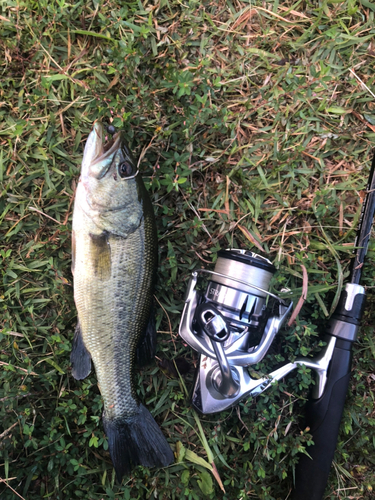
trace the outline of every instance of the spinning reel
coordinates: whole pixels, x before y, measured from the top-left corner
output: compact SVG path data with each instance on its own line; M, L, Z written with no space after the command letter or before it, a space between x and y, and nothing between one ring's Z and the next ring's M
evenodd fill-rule
M290 312L292 308L292 302L286 302L269 291L270 281L276 269L269 260L250 251L230 249L219 251L214 271L202 269L193 272L188 287L179 332L180 336L201 355L193 389L192 403L195 409L204 414L220 412L234 405L241 399L247 396L254 396L264 391L274 381L280 379L302 364L317 371L317 379L312 395L316 400L322 396L326 384L328 368L338 338L352 342L356 337L359 321L348 320L347 316L353 316L353 308L361 315L364 290L360 285L347 283L344 291L345 301L330 321L327 328L326 347L314 358L297 358L294 363L288 363L265 377L252 378L246 368L261 361ZM196 289L199 273L210 274L210 280L204 293L200 292ZM273 311L269 304L273 304ZM356 295L359 301L357 305Z
M192 402L195 409L202 413L212 413L221 411L235 404L243 397L260 392L276 377L273 373L266 379L252 379L245 367L258 363L266 354L275 336L284 322L292 307L292 303L286 303L269 291L271 279L276 270L269 260L249 251L232 249L219 251L214 271L201 269L194 272L189 283L179 331L180 336L194 349L201 354L194 387ZM210 277L205 293L197 292L198 273L208 273ZM273 303L279 314L273 314L269 302Z

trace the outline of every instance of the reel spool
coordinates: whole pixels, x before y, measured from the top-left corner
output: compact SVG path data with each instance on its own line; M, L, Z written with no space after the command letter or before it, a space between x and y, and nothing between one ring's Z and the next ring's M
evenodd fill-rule
M205 302L212 302L223 315L233 328L240 327L259 328L265 316L267 294L271 279L276 270L269 260L249 251L243 250L221 250L218 254L218 258L212 275L212 279L209 283L205 295ZM257 288L251 287L255 284Z
M268 259L249 251L243 250L231 249L219 251L214 271L198 270L192 274L189 284L179 331L180 336L194 349L200 353L200 360L195 382L192 400L194 408L202 413L212 413L221 411L235 404L257 387L263 387L270 383L270 379L251 379L245 367L259 362L263 358L292 307L292 303L286 304L277 296L269 292L270 282L276 269ZM210 274L210 280L204 293L198 292L196 288L199 273ZM272 316L267 303L269 297L278 303L278 315Z

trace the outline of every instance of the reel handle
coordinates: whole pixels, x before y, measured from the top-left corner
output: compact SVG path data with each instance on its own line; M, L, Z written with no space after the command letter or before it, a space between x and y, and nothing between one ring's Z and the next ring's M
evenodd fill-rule
M239 393L240 387L239 383L233 378L232 371L228 362L223 348L220 343L213 342L213 347L216 355L220 370L221 374L221 378L214 380L214 384L219 392L226 398L230 398L235 396Z
M198 324L201 329L210 339L220 369L221 377L214 381L217 389L223 396L228 398L233 397L238 394L240 387L237 381L233 377L231 369L222 344L229 338L230 332L224 318L212 304L209 303L198 306L197 308L195 317Z

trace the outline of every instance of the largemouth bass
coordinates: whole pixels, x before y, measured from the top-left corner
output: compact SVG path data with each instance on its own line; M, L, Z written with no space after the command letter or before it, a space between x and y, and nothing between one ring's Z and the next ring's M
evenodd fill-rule
M173 462L173 453L160 429L149 412L138 400L133 381L133 372L136 356L142 361L152 358L155 342L155 326L150 318L154 282L157 263L157 238L152 204L132 156L121 133L115 134L110 142L103 146L103 128L100 123L96 123L86 142L79 181L76 192L73 216L72 251L73 257L74 297L78 313L78 321L71 354L72 374L77 379L84 379L90 372L92 358L104 403L103 424L108 440L110 455L119 480L136 465L163 467Z

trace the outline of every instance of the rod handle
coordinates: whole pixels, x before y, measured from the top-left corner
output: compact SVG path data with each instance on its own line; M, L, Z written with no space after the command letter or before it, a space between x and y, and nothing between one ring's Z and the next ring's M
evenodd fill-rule
M316 400L310 399L306 406L306 426L310 428L310 432L313 437L314 444L306 449L311 459L306 454L301 455L296 467L295 488L292 496L292 500L322 500L327 482L337 442L350 376L352 356L351 349L352 342L337 339L333 354L328 371L328 375L325 390L323 396Z

